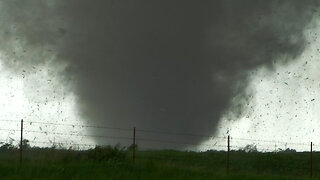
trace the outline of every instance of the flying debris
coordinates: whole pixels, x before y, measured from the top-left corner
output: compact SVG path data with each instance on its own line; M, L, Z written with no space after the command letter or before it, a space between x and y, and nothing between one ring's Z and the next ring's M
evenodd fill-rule
M275 65L292 61L304 51L307 41L303 34L313 18L312 9L317 9L318 5L312 1L291 0L284 2L277 0L249 1L226 0L204 1L185 0L181 1L163 0L159 1L105 0L92 1L86 0L60 0L52 1L35 0L29 1L7 0L0 3L0 49L2 54L8 54L3 60L8 68L27 81L32 76L20 71L32 72L32 67L37 67L37 73L42 74L44 64L57 71L60 85L69 90L75 97L75 111L92 124L99 124L112 127L136 127L140 129L198 134L215 134L220 119L239 119L245 116L246 104L254 92L249 90L251 72L264 67L273 72ZM96 138L96 143L105 144L119 141L100 138ZM28 97L30 101L41 93L37 87L31 91L36 95ZM104 129L94 130L90 128L90 133L96 135L105 133ZM23 53L23 60L17 60L17 56L25 49L29 50ZM44 79L46 85L50 86L55 82ZM199 138L194 141L199 144L206 138ZM64 111L53 110L60 116ZM14 31L7 25L15 25ZM152 138L157 139L159 135L153 134ZM177 137L178 141L187 137ZM131 137L131 131L126 135Z

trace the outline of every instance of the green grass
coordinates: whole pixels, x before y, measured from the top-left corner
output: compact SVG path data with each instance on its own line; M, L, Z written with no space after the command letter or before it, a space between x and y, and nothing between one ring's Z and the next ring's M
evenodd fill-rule
M19 164L19 151L15 149L0 151L0 179L103 179L140 179L144 180L155 179L246 179L309 179L309 162L310 158L309 153L256 153L234 152L230 152L230 172L228 176L226 173L226 153L217 151L200 153L165 150L159 151L138 151L136 154L136 161L134 164L131 159L131 151L118 148L109 147L105 148L99 148L89 151L79 151L50 149L30 148L24 151L23 163ZM314 179L320 179L320 153L313 153Z

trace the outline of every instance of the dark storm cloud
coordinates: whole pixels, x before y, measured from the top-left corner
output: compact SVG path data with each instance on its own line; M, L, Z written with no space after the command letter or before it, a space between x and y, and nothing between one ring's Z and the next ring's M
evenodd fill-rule
M248 71L261 66L272 67L273 62L282 59L293 59L302 52L306 44L303 32L316 12L317 3L313 1L290 0L286 1L270 0L236 0L196 1L186 0L182 1L164 0L159 1L137 0L133 1L125 0L112 1L108 0L59 0L54 2L37 0L28 1L12 0L2 0L0 5L1 15L1 49L8 59L7 65L13 69L43 63L47 54L51 52L57 54L55 66L62 62L68 66L61 76L65 85L69 85L78 98L78 106L83 114L91 123L117 127L131 127L135 126L139 129L148 129L199 134L213 134L221 116L230 106L231 99L238 94L244 94L247 85ZM12 52L17 43L28 51L19 50ZM243 107L240 102L236 112L241 113ZM188 140L188 137L177 137L177 140ZM102 144L107 140L97 139ZM24 58L18 58L25 52ZM196 139L197 144L203 139Z

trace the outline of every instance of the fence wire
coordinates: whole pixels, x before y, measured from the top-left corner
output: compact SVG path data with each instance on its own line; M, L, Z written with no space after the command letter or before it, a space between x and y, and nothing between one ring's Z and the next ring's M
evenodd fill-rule
M210 155L211 151L230 156L230 166L240 160L245 161L247 156L253 155L258 152L273 154L271 153L285 153L288 148L280 149L279 147L297 146L303 148L309 149L311 146L310 142L306 143L300 142L289 142L274 140L240 138L227 136L223 137L189 133L179 132L160 131L147 129L136 129L124 127L117 127L93 125L88 124L84 125L78 124L71 124L31 121L24 121L24 127L22 131L24 135L35 134L44 135L59 139L61 137L76 137L85 138L85 137L111 140L116 141L128 141L130 146L135 142L140 146L135 157L138 161L141 160L170 161L172 163L183 163L187 162L200 163L209 163L214 161ZM31 144L35 147L41 144L43 147L79 150L92 149L98 146L108 146L111 144L91 143L79 143L71 141L69 142L62 142L49 140L47 141L42 141L33 139L25 142ZM159 145L167 145L181 147L187 147L182 150L186 151L200 147L206 147L206 151L202 152L198 150L197 154L184 157L174 156L174 154L165 156L161 155L156 156L153 154L139 153L141 148L153 150L155 146L162 147ZM81 128L100 129L107 130L105 131L96 131L97 134L87 134L80 131L61 132L45 130L45 131L34 130L33 125L35 124L44 125L50 128L58 126L66 127L68 126L73 128L77 127ZM309 163L309 154L305 154L304 156L300 156L291 161L296 161L303 162L304 167L294 166L292 164L286 166L279 164L275 168L293 170L311 170L304 165ZM17 127L12 129L8 128L0 128L0 132L14 133L21 133L21 129L19 129L20 120L0 119L1 122L12 123L16 123ZM22 144L22 140L17 135L16 139L12 138L8 134L7 138L0 139L0 149L13 142L20 143ZM111 133L108 130L124 132L127 132L126 136L99 134L105 132ZM189 140L193 138L199 138L216 141L213 143L200 143ZM235 152L245 153L245 154L234 159L232 155ZM313 171L319 171L320 167L317 166L313 167ZM271 148L265 144L274 144L275 148ZM267 146L257 149L257 144ZM319 147L319 145L311 144L314 149ZM303 153L312 153L305 150ZM208 156L202 156L204 152ZM244 146L238 145L240 144L247 144ZM135 135L131 136L133 131ZM317 156L314 160L318 158Z

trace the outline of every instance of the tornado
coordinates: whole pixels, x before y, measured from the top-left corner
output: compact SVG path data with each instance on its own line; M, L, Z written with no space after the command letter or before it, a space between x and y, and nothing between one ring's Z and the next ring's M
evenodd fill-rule
M137 0L133 1L127 0L57 0L53 1L35 0L26 1L16 0L1 0L0 5L0 50L5 67L14 73L20 74L21 70L27 71L46 62L49 55L52 68L61 71L59 77L61 84L75 94L77 99L77 108L83 118L91 124L109 127L137 128L138 143L155 148L182 148L189 144L201 144L207 137L202 135L214 136L220 119L227 111L232 111L234 117L240 116L248 97L247 88L249 81L249 72L257 68L264 66L272 70L275 62L290 63L302 53L307 43L303 33L308 26L312 25L314 17L319 16L318 9L319 1L283 0L217 0L213 1L177 0ZM103 129L88 129L88 133L96 135L107 134L116 137L132 137L132 132L111 130ZM96 144L132 143L122 139L111 139L95 138ZM239 100L236 107L231 105L232 97L243 95ZM164 140L160 144L152 140ZM169 142L189 142L179 144Z

